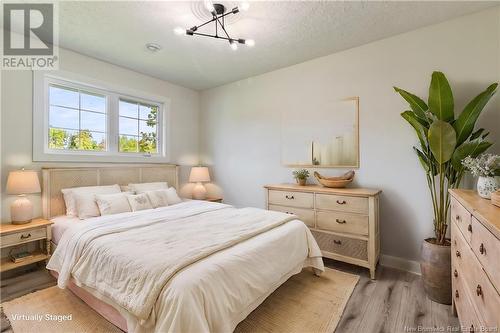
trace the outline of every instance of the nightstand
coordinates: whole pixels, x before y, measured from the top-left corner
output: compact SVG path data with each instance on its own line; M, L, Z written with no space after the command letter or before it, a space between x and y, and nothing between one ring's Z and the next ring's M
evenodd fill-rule
M33 243L36 247L36 249L32 251L32 256L16 263L12 262L9 256L1 259L0 266L0 272L8 271L9 270L38 262L48 260L50 256L51 226L53 222L41 218L37 218L28 223L20 225L6 224L0 224L0 247L3 249L13 248L24 244Z
M214 202L222 203L223 199L224 198L218 197L207 197L207 198L203 200L207 201Z

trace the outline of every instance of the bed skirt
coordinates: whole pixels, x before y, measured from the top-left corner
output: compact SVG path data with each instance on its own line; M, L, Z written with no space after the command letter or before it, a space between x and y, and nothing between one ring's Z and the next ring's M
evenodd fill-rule
M126 319L115 308L103 301L94 296L83 288L79 287L74 283L73 279L71 279L67 286L70 291L83 301L91 308L102 316L111 323L119 328L123 331L128 332L127 328ZM50 274L54 276L57 280L58 274L56 271L49 270Z

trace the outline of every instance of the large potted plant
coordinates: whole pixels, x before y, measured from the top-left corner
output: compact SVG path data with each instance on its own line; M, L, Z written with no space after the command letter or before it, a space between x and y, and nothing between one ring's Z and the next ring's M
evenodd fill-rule
M400 88L393 87L408 103L411 110L404 111L401 115L415 130L419 141L419 147L413 147L424 170L432 204L433 210L434 237L427 238L422 242L420 263L424 287L429 298L437 302L445 304L451 304L451 258L450 241L447 236L450 201L448 189L458 187L464 173L464 168L461 162L467 156L475 157L487 150L493 144L485 140L488 133L482 128L474 129L476 122L484 107L494 94L498 84L494 83L469 102L462 111L455 119L454 100L451 88L444 74L440 72L433 72L429 89L428 104L420 98Z

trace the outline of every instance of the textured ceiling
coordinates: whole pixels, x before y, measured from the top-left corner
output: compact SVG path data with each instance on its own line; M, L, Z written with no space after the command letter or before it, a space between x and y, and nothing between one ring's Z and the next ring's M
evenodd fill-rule
M256 45L252 49L241 44L237 51L231 50L226 42L214 39L175 35L172 30L177 26L188 27L202 23L203 7L197 2L136 1L120 2L69 1L60 3L60 43L62 47L190 88L202 90L298 63L456 17L498 5L493 2L340 2L303 2L297 1L283 2L252 2L248 11L231 18L227 28L232 37L255 39ZM144 47L149 41L162 45L162 51L152 53ZM237 1L220 1L230 7Z

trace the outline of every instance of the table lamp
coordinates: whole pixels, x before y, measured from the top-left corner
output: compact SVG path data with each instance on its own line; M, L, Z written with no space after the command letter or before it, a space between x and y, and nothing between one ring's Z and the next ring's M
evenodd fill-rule
M190 174L189 182L197 183L193 189L192 195L193 199L203 200L207 198L207 193L206 189L202 183L203 182L209 182L210 180L209 172L207 167L197 166L199 167L192 167Z
M26 196L26 194L39 193L41 190L38 176L36 171L21 169L23 170L14 171L10 172L8 178L6 188L7 194L14 195L18 195L18 198L11 205L11 220L13 224L20 224L29 223L33 216L33 206L30 200Z

